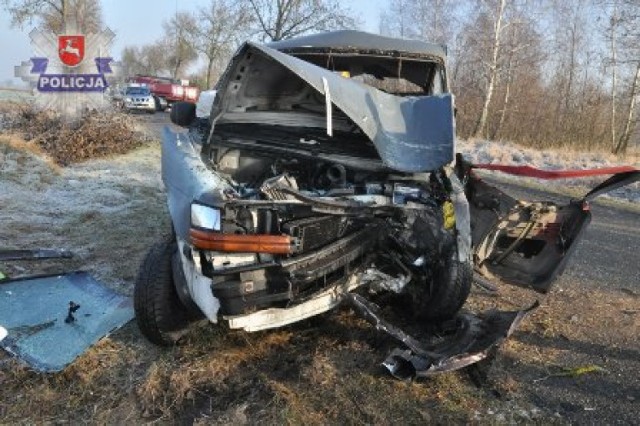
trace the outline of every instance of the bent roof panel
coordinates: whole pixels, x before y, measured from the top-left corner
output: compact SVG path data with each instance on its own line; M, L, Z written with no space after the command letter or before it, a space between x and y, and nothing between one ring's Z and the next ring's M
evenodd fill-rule
M278 50L291 50L303 48L323 48L346 49L377 50L402 52L412 54L434 56L445 59L446 55L446 47L440 44L428 43L416 40L408 40L388 37L370 33L352 30L342 30L316 34L283 40L266 44L271 48Z

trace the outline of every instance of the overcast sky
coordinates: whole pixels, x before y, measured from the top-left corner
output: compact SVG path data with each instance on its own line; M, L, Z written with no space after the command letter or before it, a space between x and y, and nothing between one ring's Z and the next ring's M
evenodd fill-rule
M162 22L170 18L176 11L189 10L195 10L199 7L207 4L209 0L102 0L103 17L106 25L117 35L110 55L117 60L123 48L128 45L140 45L149 43L159 38L162 34ZM12 80L14 84L21 84L20 80L14 77L14 66L28 60L33 55L28 34L32 29L34 25L27 25L23 28L11 29L8 13L3 9L0 14L0 86L6 84L8 80ZM378 32L380 11L386 4L386 0L344 0L343 4L351 9L364 23L364 30L371 32Z

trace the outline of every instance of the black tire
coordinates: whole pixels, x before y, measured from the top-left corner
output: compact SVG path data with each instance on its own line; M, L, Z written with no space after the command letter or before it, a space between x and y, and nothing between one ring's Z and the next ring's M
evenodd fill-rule
M154 95L155 110L159 112L165 111L164 110L165 108L163 107L159 97L155 96Z
M185 332L189 323L186 308L181 304L173 282L172 267L172 258L177 246L174 240L160 242L153 246L146 255L141 265L134 287L134 308L138 325L143 335L155 344L163 346L173 346Z
M467 300L470 290L473 277L473 268L470 262L461 262L458 260L457 253L454 253L437 271L431 294L424 302L420 302L418 307L420 316L426 319L433 320L444 320L452 318L457 314Z

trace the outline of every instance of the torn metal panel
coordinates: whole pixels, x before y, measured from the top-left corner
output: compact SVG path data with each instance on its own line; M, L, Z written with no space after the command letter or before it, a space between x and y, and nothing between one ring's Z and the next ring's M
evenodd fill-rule
M410 379L417 377L426 377L445 372L457 370L478 362L486 358L507 338L511 335L525 317L538 306L538 302L525 310L505 312L495 311L478 316L470 314L461 314L455 320L454 330L428 344L420 341L382 318L376 305L357 294L350 293L346 298L360 315L379 331L385 332L405 345L409 349L394 349L383 364L395 378Z
M615 174L588 192L583 198L584 201L591 201L597 197L618 188L640 181L640 170L635 169L633 170L628 170L624 172Z
M265 72L257 73L252 67L259 61L269 68L269 79L278 74L293 73L294 78L282 79L288 81L301 79L318 93L327 96L330 90L330 101L355 123L373 143L382 161L387 167L404 172L419 172L435 170L453 160L454 136L453 97L448 93L430 96L396 96L341 76L331 71L266 46L247 41L240 49L218 85L219 95L212 110L213 124L224 121L226 113L252 108L257 100L270 91L279 95L292 97L302 90L290 88L291 94L262 80Z
M104 336L125 324L133 318L132 299L115 293L101 284L85 272L73 272L68 274L15 279L3 282L0 286L0 334L3 328L7 334L0 342L0 346L39 371L50 372L60 371L91 346Z
M184 241L178 239L178 244L179 248L178 253L188 292L192 300L205 315L210 322L217 323L217 317L220 306L220 302L213 294L211 290L212 280L201 273L201 268L196 263L196 258L192 261L188 260L184 254L183 254L187 248Z

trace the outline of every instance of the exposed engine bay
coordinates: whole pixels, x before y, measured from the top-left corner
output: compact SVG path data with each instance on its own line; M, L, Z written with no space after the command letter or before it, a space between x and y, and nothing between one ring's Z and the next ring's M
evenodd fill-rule
M263 239L264 246L253 255L229 255L227 246L225 253L208 252L202 260L203 274L212 276L214 293L221 301L222 314L236 315L271 306L283 306L300 301L346 277L364 266L372 266L389 277L396 277L405 283L417 283L421 291L429 292L439 266L455 257L456 246L454 210L449 195L451 184L445 172L408 174L363 170L325 161L311 161L305 158L271 158L228 149L219 149L208 154L214 168L229 179L230 185L221 221L221 233L245 236L256 235ZM242 283L252 281L251 291L241 291ZM424 294L417 299L429 299Z

